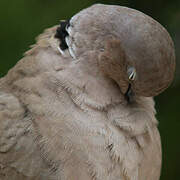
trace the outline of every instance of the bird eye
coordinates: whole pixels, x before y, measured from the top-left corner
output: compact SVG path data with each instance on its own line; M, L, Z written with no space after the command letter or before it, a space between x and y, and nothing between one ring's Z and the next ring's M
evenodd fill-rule
M128 68L128 72L127 70L129 80L133 81L135 79L136 75L136 71L134 67L132 67Z

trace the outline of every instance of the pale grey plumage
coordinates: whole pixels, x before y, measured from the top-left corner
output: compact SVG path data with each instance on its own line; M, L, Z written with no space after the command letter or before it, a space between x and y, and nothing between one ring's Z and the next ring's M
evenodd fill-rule
M46 179L67 180L158 180L160 176L161 162L161 146L154 106L153 98L143 96L155 96L167 87L172 80L174 71L174 51L171 39L165 29L158 23L149 17L135 10L118 6L95 5L80 12L70 20L70 26L66 28L69 35L65 40L68 46L68 50L62 50L59 46L60 40L55 37L57 26L47 30L38 38L37 43L26 53L24 58L0 80L0 180L42 180ZM124 97L130 83L133 94L129 97L130 102ZM166 70L166 75L162 76L163 70ZM152 59L150 67L147 61ZM147 74L143 69L151 71Z

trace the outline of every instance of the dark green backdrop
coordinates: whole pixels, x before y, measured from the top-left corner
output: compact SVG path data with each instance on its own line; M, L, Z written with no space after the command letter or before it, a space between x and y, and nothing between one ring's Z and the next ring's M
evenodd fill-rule
M23 52L27 50L29 46L34 43L35 37L45 29L53 25L58 24L60 19L65 19L69 18L80 10L94 3L119 4L119 5L126 6L137 9L151 16L165 26L170 33L175 43L177 60L177 69L174 82L171 87L159 96L155 98L156 101L157 117L160 123L159 128L162 137L163 155L163 164L161 180L180 180L180 62L180 0L120 0L122 1L114 0L101 0L97 1L93 0L0 0L0 77L6 74L9 69L22 57Z

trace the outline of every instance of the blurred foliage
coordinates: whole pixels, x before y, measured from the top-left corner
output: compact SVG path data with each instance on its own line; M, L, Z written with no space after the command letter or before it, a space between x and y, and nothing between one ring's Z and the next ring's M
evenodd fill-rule
M80 10L89 6L95 3L116 4L123 6L126 6L137 9L151 16L162 24L170 33L175 43L177 60L177 69L174 82L172 86L162 94L155 98L156 101L157 117L160 123L159 127L162 139L163 155L163 164L161 180L180 180L180 168L179 164L180 160L179 153L180 155L180 145L179 141L180 133L180 109L179 111L180 103L180 0L120 0L122 1L114 0L64 0L66 1L58 0L0 0L0 73L0 77L6 74L9 69L14 66L17 61L21 58L23 53L28 49L31 44L35 43L35 37L43 31L44 29L59 23L59 20L69 18Z

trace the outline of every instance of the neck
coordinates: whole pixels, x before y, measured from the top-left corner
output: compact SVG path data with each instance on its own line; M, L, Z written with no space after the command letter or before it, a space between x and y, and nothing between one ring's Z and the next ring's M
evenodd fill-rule
M61 84L69 93L75 104L82 107L83 106L87 106L91 108L100 110L104 110L109 106L114 105L119 103L123 103L124 99L124 95L122 95L118 86L114 81L104 75L99 68L98 65L97 61L93 57L89 58L90 57L88 55L88 58L84 57L78 61L71 63L72 64L62 71L58 72L60 73L60 78Z

